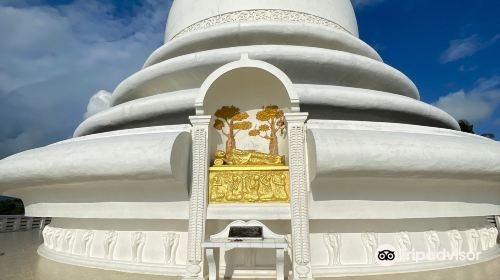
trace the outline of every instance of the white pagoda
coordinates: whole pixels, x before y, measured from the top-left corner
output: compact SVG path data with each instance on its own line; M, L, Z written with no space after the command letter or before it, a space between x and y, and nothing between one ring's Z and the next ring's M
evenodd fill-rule
M359 39L356 18L350 0L175 0L169 15L164 44L150 56L141 70L126 79L114 90L109 108L85 120L76 130L72 139L15 155L0 161L0 193L23 199L27 216L54 217L43 233L44 242L37 251L41 256L62 263L112 270L200 279L213 274L214 259L219 259L220 275L226 277L279 278L284 265L285 276L300 279L354 275L387 274L461 266L500 257L497 222L500 214L500 144L489 139L461 132L457 123L450 115L419 100L419 91L410 79L384 62L374 49ZM223 238L233 224L240 230L260 228L265 233L252 241ZM456 258L432 258L441 252L451 252ZM286 242L284 252L268 245ZM218 245L222 248L215 256L207 248ZM241 249L224 250L237 242ZM387 257L390 250L396 257Z

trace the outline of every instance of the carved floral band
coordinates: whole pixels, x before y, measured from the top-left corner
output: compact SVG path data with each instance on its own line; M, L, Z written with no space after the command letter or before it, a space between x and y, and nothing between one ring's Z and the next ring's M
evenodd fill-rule
M173 39L181 35L191 32L205 29L219 25L236 22L268 21L291 23L302 23L318 25L344 32L352 35L350 32L338 24L327 19L313 15L301 12L287 10L269 9L257 9L253 10L237 11L215 16L198 22L184 29L175 35Z

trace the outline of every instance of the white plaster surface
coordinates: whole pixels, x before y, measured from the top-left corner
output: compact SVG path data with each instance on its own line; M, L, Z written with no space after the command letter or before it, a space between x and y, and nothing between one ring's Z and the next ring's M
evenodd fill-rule
M279 68L289 76L293 83L334 85L378 90L411 97L419 100L419 91L410 79L399 71L383 63L365 57L344 52L311 47L295 46L266 45L261 46L256 45L220 49L204 51L181 56L159 63L139 71L122 82L115 90L112 97L112 105L117 105L132 100L156 94L194 88L199 88L206 78L214 71L225 64L239 60L242 53L247 53L251 59L265 61Z
M184 126L161 127L106 133L84 137L25 152L8 158L0 162L0 188L4 194L22 198L28 215L56 217L103 218L151 218L186 217L188 194L188 177L190 142L188 128Z
M377 121L385 121L424 125L449 128L459 130L458 122L444 111L420 101L405 97L384 92L355 88L307 84L296 84L294 87L301 105L314 117L349 119L367 119ZM115 127L125 127L133 123L140 123L144 126L152 125L158 122L180 122L187 121L188 116L195 113L195 104L199 89L186 90L160 94L131 101L113 107L82 122L75 132L75 137L95 133L102 130L106 131ZM164 117L167 111L169 118Z
M167 42L150 55L143 67L148 67L162 61L186 54L207 50L234 46L253 45L285 45L308 46L343 51L368 57L382 62L380 55L370 46L361 40L346 33L328 28L304 23L292 25L286 23L272 22L248 22L230 23L204 30L190 32L176 39Z
M306 1L284 0L275 0L271 1L261 0L254 0L250 1L240 0L196 0L188 1L178 0L174 1L168 21L166 33L166 40L169 40L184 29L202 20L230 12L237 11L257 9L286 10L296 11L314 15L327 19L340 25L356 36L358 35L357 24L353 8L349 0L310 0Z

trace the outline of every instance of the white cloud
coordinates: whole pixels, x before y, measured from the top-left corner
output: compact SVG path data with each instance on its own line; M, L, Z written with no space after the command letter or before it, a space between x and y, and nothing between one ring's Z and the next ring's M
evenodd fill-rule
M447 50L444 51L439 60L443 63L447 63L460 60L461 59L472 56L481 50L490 46L496 42L500 38L500 34L495 35L494 37L489 40L485 41L481 40L477 34L475 34L466 38L454 40L450 41L450 44Z
M103 90L101 90L91 97L87 106L87 111L85 114L85 118L88 118L109 108L110 108L111 97L111 93L107 91Z
M112 90L122 80L139 69L152 51L161 45L170 2L163 0L145 0L130 8L130 16L124 18L116 16L115 9L111 1L87 0L77 0L68 5L50 6L40 4L37 0L0 1L0 36L5 39L0 41L0 117L4 122L0 128L0 157L27 149L48 144L71 136L75 128L83 119L86 107L92 94L101 89Z
M469 91L461 90L447 95L440 98L434 105L444 110L458 120L464 119L473 123L479 121L487 119L491 117L500 104L500 76L496 76L490 79L482 79L478 81L476 87Z
M352 0L352 3L354 7L359 8L367 6L370 6L375 5L383 2L386 0Z

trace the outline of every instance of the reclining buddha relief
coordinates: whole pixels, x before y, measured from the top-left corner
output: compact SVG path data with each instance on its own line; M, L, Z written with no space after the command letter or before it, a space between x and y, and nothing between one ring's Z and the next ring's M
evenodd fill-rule
M285 146L286 126L283 110L274 105L269 105L253 112L243 112L236 106L224 106L215 112L215 118L214 127L225 141L223 148L215 152L213 165L210 169L209 188L209 203L288 203L290 197L288 168L286 164L286 157L280 153L280 147ZM239 145L240 141L244 144Z

